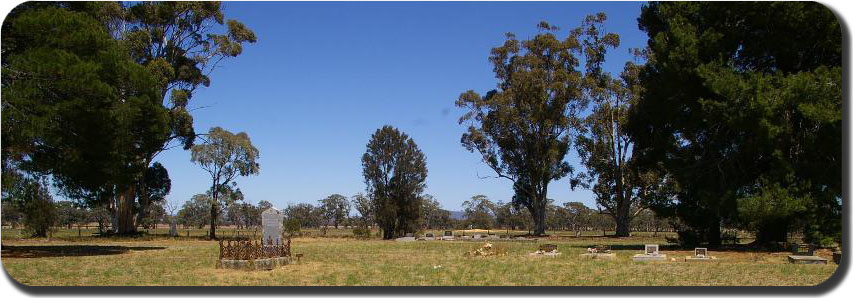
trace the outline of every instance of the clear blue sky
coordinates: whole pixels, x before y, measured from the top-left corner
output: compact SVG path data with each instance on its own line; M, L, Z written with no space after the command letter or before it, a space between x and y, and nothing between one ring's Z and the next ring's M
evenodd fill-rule
M494 201L511 199L512 192L509 180L477 178L494 173L481 163L479 155L465 150L459 143L464 128L456 123L462 111L453 105L460 92L470 89L483 93L494 88L496 83L488 57L491 48L502 44L505 32L514 32L520 40L536 35L536 24L543 20L562 28L561 37L579 24L585 15L602 11L608 14L607 30L621 35L621 46L607 56L607 70L617 74L629 58L628 48L644 47L647 37L636 27L641 2L497 2L343 3L339 2L297 3L225 2L226 17L240 20L256 32L259 42L246 46L241 56L224 62L213 74L211 86L197 92L192 103L196 132L204 133L213 126L220 126L233 132L246 131L260 152L260 172L258 176L241 177L236 181L250 203L266 200L281 208L300 202L314 203L333 192L349 196L365 190L360 160L371 133L385 124L393 125L411 136L427 157L428 173L426 193L434 195L446 210L460 210L462 201L476 194L484 194ZM170 201L180 205L194 194L205 192L211 184L209 175L191 161L189 152L177 148L160 154L158 158L168 169L172 180ZM549 196L558 203L578 201L595 206L592 193L585 190L571 191L566 180L550 184ZM574 151L568 162L580 167Z

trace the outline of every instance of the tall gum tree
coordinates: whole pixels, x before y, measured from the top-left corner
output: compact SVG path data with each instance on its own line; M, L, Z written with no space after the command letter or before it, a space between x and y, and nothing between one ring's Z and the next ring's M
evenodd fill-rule
M583 125L580 113L587 108L590 99L585 94L586 84L578 57L583 55L585 51L595 51L581 44L582 35L588 34L589 26L597 23L597 19L591 16L582 26L571 31L565 39L559 39L554 33L559 29L543 21L538 26L540 33L528 40L517 40L511 32L502 46L493 48L489 59L498 80L497 88L488 92L483 96L471 90L460 95L455 105L468 111L459 118L459 123L468 125L467 131L462 135L461 142L466 149L480 154L483 162L495 172L498 178L504 178L512 181L514 190L513 203L523 206L530 212L534 222L533 234L542 236L545 232L548 184L552 181L573 175L573 167L564 159L573 144L573 140Z
M191 150L191 161L197 164L210 174L212 182L209 192L210 200L210 239L216 239L216 223L221 207L227 205L222 202L237 199L243 199L239 189L235 190L235 179L239 176L258 175L260 165L256 162L259 157L259 150L253 146L249 137L245 132L234 134L219 127L215 127L210 129L205 143L193 146Z
M642 89L638 81L638 76L641 66L631 62L627 62L619 78L614 78L602 69L607 50L619 47L619 36L614 33L607 33L603 25L607 17L603 14L587 17L584 38L586 65L586 76L587 92L592 104L592 111L584 120L584 130L578 135L576 149L586 171L578 175L578 179L572 181L592 190L596 197L596 204L617 223L615 237L630 237L631 219L642 210L640 192L642 179L638 179L638 172L631 169L632 141L628 135L626 127L629 109L635 104ZM634 55L640 58L643 52L635 49Z

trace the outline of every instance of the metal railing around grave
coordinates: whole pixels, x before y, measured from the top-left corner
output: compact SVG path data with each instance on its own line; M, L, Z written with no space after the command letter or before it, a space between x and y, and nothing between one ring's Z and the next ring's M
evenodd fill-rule
M240 260L252 260L270 258L287 257L291 257L291 239L287 238L286 243L273 243L272 239L267 239L266 243L256 240L219 240L219 259Z

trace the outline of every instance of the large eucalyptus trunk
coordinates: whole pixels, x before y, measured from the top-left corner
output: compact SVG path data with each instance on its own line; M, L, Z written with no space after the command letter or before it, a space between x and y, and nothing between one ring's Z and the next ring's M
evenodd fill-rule
M616 223L616 229L615 236L618 237L626 237L630 236L630 218L627 216L616 216L614 219Z
M545 234L545 216L546 212L547 200L544 195L537 198L533 198L531 203L528 209L531 213L531 216L534 222L534 226L533 233L534 236L541 236Z
M629 237L630 235L631 218L630 213L630 204L624 195L618 195L617 200L617 204L616 213L613 217L616 225L615 237Z
M114 232L118 234L131 234L136 232L136 226L134 218L135 188L131 185L120 189L116 197L116 205L114 225Z

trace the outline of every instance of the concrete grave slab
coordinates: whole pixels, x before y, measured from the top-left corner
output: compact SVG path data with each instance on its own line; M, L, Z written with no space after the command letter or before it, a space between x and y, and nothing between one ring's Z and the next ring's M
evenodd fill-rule
M824 258L816 256L806 256L792 255L787 257L790 263L797 264L828 264L828 260Z

